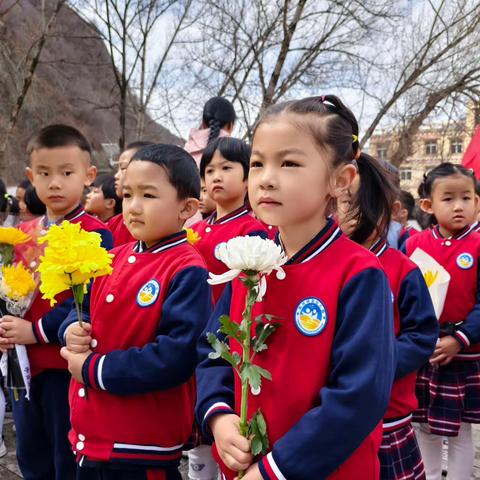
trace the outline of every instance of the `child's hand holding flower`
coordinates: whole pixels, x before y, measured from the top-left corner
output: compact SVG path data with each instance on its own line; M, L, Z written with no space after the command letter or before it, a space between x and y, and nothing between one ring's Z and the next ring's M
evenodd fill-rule
M91 325L85 321L81 327L77 322L73 324L68 327L66 332L65 339L66 346L69 351L73 353L84 353L90 350L90 345L92 341L92 337L90 335L91 329Z
M82 353L74 353L69 350L64 346L60 351L61 356L68 362L68 369L74 379L80 383L84 384L82 373L83 366L86 360L92 352L91 350L87 350L86 352Z
M35 336L32 329L32 323L21 318L8 315L6 315L1 319L0 326L2 333L1 343L4 348L13 348L14 344L25 345L33 344L37 343Z

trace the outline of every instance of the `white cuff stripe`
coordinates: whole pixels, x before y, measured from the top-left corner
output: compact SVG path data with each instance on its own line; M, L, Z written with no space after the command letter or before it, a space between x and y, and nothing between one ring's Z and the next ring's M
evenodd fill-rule
M456 332L457 336L458 335L462 338L467 345L468 346L470 346L470 342L468 338L462 331L458 330Z
M271 468L279 480L286 480L286 479L279 469L275 462L273 458L272 452L271 452L267 454L267 461L268 461Z
M49 340L46 335L43 328L42 322L42 318L41 317L38 321L38 329L42 338L43 339L45 343L49 343Z
M100 359L98 363L97 376L97 382L100 387L102 390L106 390L106 389L103 383L102 374L103 364L106 356L104 354Z
M207 411L204 417L204 420L208 417L213 410L219 407L223 407L231 410L233 409L227 404L223 402L218 402L214 404L207 410Z

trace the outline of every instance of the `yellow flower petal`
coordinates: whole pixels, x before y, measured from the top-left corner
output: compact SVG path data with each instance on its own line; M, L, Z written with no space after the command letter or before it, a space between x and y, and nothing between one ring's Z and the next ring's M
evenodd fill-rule
M36 283L31 273L26 269L22 262L15 265L2 267L2 277L0 285L0 290L4 295L12 300L17 301L30 295L36 289Z
M201 239L200 235L196 231L191 228L185 228L184 230L186 231L187 235L187 241L192 245L194 245L200 241Z
M15 245L27 242L32 238L20 230L16 228L10 227L0 227L0 244L6 244Z
M111 274L112 270L111 264L113 255L108 253L101 245L101 238L100 234L83 230L80 225L65 221L59 226L53 225L44 237L39 239L40 244L47 242L44 254L40 259L39 270L41 277L40 291L44 294L42 298L50 300L52 306L56 303L55 296L64 291L78 285L87 285L91 279L101 276Z

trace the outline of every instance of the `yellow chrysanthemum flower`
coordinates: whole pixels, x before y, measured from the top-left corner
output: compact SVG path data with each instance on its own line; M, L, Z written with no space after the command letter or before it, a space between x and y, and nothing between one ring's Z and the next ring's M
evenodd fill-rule
M14 301L18 301L30 295L36 289L36 283L32 275L25 267L22 262L11 266L2 266L2 279L0 285L0 289L5 296Z
M22 231L16 228L10 227L0 227L0 244L17 245L28 241L32 238Z
M113 255L108 253L106 249L101 246L101 238L100 234L83 230L80 225L64 221L60 226L54 225L50 228L46 235L39 239L40 243L48 242L44 254L40 259L39 270L41 277L40 291L44 294L42 298L50 300L52 306L56 303L55 296L62 292L81 285L86 286L92 278L110 274L112 270L111 264Z
M187 235L187 241L192 245L194 245L199 242L201 238L199 234L194 230L191 228L185 228L184 230L186 231Z

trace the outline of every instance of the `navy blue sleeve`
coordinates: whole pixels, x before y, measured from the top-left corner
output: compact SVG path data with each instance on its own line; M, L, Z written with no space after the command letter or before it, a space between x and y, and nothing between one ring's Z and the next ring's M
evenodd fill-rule
M197 348L199 357L199 364L196 370L197 390L197 397L196 414L198 423L202 426L202 430L205 436L212 440L211 433L208 426L208 422L213 415L221 413L232 413L234 406L234 371L230 364L221 359L209 359L208 354L213 351L207 339L207 332L215 333L219 339L224 340L225 336L218 332L220 325L219 319L221 315L230 315L230 309L232 290L231 284L228 284L224 290L206 327L199 339Z
M439 327L427 285L420 270L416 267L404 279L401 285L397 301L400 316L401 330L396 339L396 345L397 365L395 375L395 380L417 370L425 364L433 353L439 334Z
M476 300L476 304L463 323L457 329L455 337L464 348L468 347L473 344L480 343L480 257L477 260L477 279Z
M106 229L99 229L95 231L100 234L102 238L101 246L107 250L111 250L114 246L113 234L112 234L110 230Z
M248 232L248 236L258 236L262 238L262 239L266 239L268 238L268 234L267 232L263 230L258 230L260 231L253 231L249 233Z
M346 284L339 297L335 336L333 341L330 373L326 386L320 390L320 406L309 411L280 439L274 444L272 452L260 460L259 467L264 478L270 478L268 471L280 472L278 478L301 479L324 479L345 462L382 420L388 405L395 371L394 325L390 286L384 272L379 269L371 268L358 273Z
M72 323L77 320L77 315L73 297L69 297L64 301L56 306L41 318L31 323L34 335L38 343L46 344L47 343L59 343L64 344L63 339L64 332L67 327L66 322ZM85 295L82 304L82 308L83 318L89 322L90 288Z
M173 388L189 380L193 374L197 363L197 355L196 346L198 338L203 330L212 310L212 296L210 287L207 282L208 272L202 267L189 267L177 273L171 282L162 309L157 338L153 341L140 348L134 347L124 350L115 350L105 355L92 354L84 364L83 373L85 385L102 389L117 395L129 395ZM88 367L94 361L95 365Z

